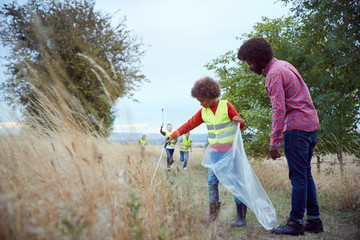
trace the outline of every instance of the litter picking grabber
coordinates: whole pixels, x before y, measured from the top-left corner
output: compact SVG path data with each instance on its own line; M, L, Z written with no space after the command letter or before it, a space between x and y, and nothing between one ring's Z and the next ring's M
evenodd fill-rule
M162 107L162 125L164 125L164 109Z
M149 188L150 190L150 186L151 187L156 174L158 168L162 157L165 149L168 143L167 142L168 138L166 138L164 147L163 148L161 155L159 159L153 175Z

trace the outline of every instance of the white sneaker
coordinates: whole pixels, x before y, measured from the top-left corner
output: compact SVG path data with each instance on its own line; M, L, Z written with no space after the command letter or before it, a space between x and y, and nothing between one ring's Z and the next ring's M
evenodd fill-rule
M186 166L185 168L184 166L183 170L187 170Z

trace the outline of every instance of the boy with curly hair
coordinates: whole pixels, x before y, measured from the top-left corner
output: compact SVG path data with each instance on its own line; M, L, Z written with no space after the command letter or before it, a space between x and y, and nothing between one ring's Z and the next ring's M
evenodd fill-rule
M210 77L205 77L195 82L190 94L198 100L203 108L198 111L193 117L170 135L168 141L175 139L184 134L199 126L200 124L205 123L208 129L208 138L209 144L212 149L210 156L212 162L216 162L232 148L234 136L234 131L229 131L229 122L240 123L240 129L244 128L245 124L244 120L239 115L233 106L225 100L218 100L220 93L220 88L218 83ZM206 221L211 222L217 219L220 208L218 185L219 181L213 171L209 167L208 172L209 211L209 215ZM237 219L230 224L234 227L245 226L246 224L246 216L247 206L234 196L237 210ZM231 126L235 127L235 123Z
M270 43L263 38L251 38L244 43L240 48L238 52L238 59L247 62L249 69L257 74L265 77L265 86L271 102L273 111L272 122L272 128L269 152L271 157L275 159L280 157L279 148L283 137L284 139L284 148L289 170L289 176L292 186L292 209L290 213L290 218L284 226L273 230L273 234L305 235L303 230L314 233L323 232L323 226L320 217L319 209L315 184L312 177L311 170L311 160L314 149L317 142L317 130L320 128L317 113L315 109L308 89L305 83L296 68L286 61L278 60L273 57L273 50ZM303 225L303 218L306 209L307 215L307 221Z

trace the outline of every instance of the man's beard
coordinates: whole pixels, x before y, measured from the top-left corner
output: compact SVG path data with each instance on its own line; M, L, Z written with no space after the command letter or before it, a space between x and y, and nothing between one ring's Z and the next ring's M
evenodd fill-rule
M255 73L260 76L262 75L262 71L264 70L260 69L257 69L253 71L255 72L253 73Z

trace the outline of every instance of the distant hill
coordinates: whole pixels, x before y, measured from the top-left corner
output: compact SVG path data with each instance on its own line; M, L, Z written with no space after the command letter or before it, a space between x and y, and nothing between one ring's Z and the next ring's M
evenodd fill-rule
M108 138L108 140L118 142L135 142L137 143L142 136L142 133L112 133ZM159 133L148 133L150 134L145 134L148 142L150 144L154 144L159 145L164 143L164 136L163 136ZM190 137L191 138L193 143L197 146L205 146L207 142L207 134L191 134ZM180 140L182 137L181 135Z

